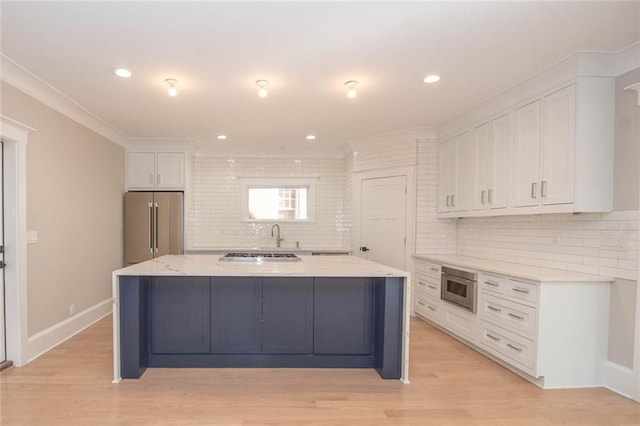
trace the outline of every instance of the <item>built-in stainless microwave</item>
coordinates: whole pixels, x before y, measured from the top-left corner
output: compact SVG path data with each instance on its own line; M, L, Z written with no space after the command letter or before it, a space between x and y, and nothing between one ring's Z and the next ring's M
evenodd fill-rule
M477 274L470 272L442 266L442 272L441 299L448 302L456 305L475 313L476 311Z

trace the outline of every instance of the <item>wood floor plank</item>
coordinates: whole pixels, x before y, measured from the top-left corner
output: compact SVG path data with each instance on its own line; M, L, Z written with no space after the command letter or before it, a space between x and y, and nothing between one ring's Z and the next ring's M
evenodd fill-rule
M10 369L0 373L0 425L62 425L67 426L108 425L147 425L308 426L351 425L355 426L418 425L541 425L640 425L640 405L603 388L544 391L422 321L414 318L411 325L411 384L383 380L372 370L346 369L149 369L140 380L125 380L119 384L112 384L111 318L107 317L24 367Z

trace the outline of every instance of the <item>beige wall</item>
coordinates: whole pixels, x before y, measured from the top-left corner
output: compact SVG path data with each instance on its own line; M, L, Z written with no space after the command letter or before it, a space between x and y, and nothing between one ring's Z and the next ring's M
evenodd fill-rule
M122 238L122 204L125 172L124 149L3 82L0 109L2 114L36 129L30 136L27 148L27 229L38 232L38 243L28 245L27 269L28 283L28 334L31 336L69 318L72 303L76 314L111 297L111 271L122 266L123 255Z

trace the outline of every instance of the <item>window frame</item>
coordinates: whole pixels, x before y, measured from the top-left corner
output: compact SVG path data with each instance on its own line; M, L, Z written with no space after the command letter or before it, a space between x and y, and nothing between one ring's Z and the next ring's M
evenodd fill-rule
M241 222L260 223L279 223L283 222L290 223L311 223L315 222L316 186L317 182L317 178L301 177L261 177L257 178L239 178L241 198ZM307 188L307 219L253 219L249 217L249 189L255 188Z

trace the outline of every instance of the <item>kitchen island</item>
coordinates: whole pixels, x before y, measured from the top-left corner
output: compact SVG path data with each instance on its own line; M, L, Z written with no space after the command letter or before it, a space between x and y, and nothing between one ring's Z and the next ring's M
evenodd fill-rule
M169 255L113 271L114 383L124 378L138 379L148 367L238 367L375 368L382 378L408 381L409 291L409 273L352 256L303 256L297 262L222 262L219 255Z

